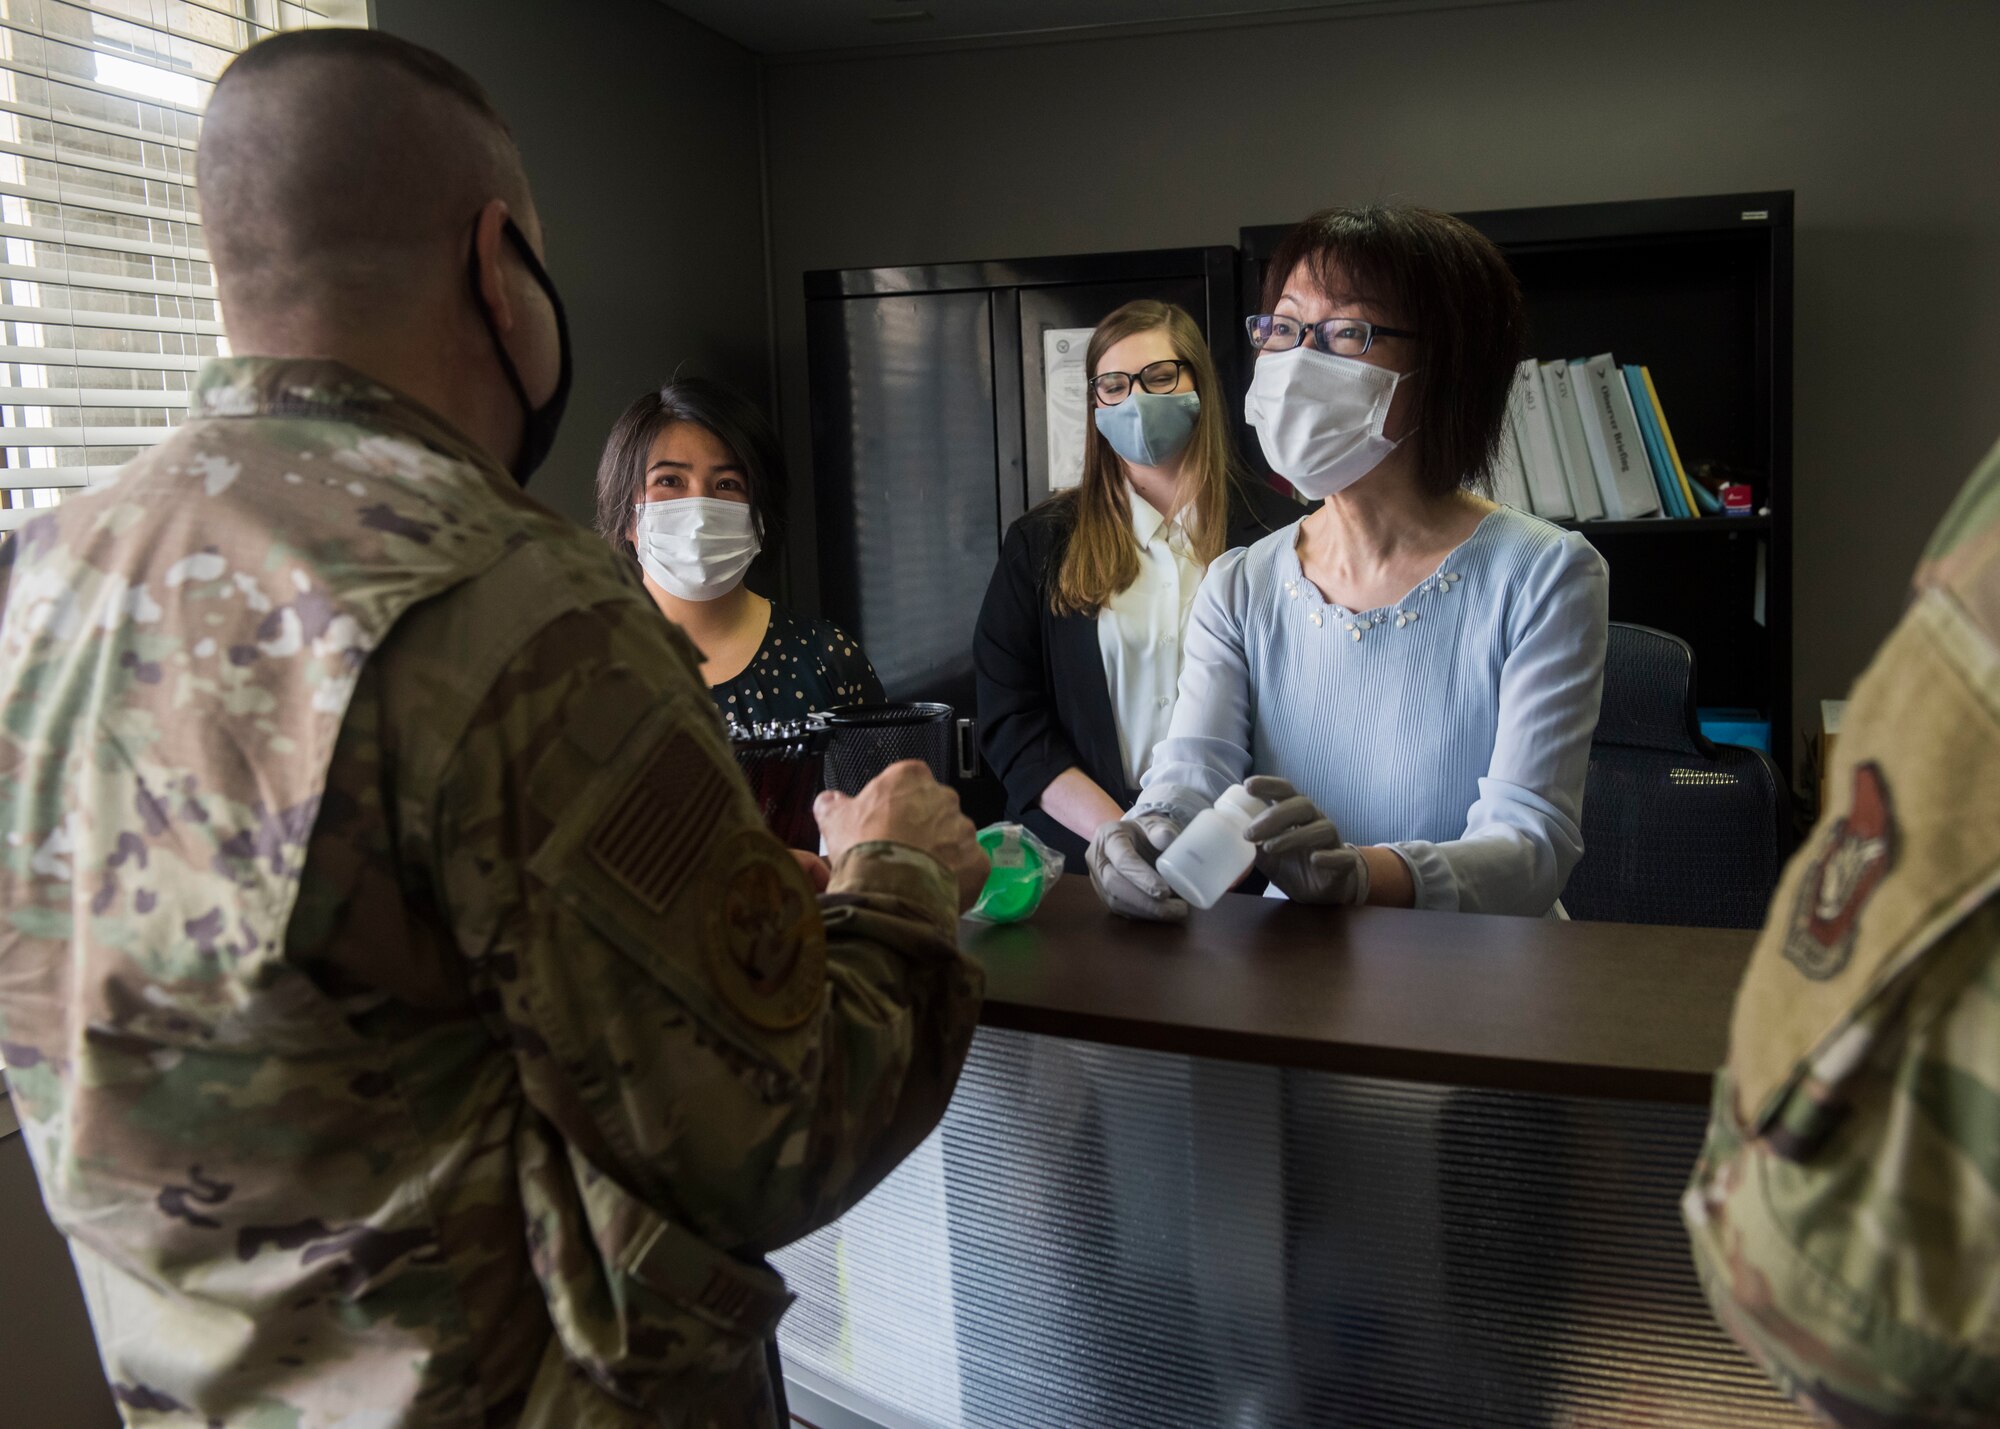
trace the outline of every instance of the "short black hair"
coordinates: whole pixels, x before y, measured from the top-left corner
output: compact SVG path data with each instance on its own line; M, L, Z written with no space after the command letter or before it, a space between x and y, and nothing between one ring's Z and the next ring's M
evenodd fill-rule
M1301 265L1327 295L1366 301L1388 313L1387 324L1417 332L1411 443L1415 447L1417 480L1428 494L1441 497L1463 486L1488 490L1507 418L1509 392L1526 347L1527 321L1520 286L1501 251L1483 234L1455 216L1415 206L1371 205L1323 210L1302 221L1280 241L1265 271L1263 311L1273 311L1293 271Z
M643 497L647 456L658 433L676 422L689 422L707 430L730 449L744 470L755 528L765 554L781 552L786 534L789 485L781 442L759 407L723 385L701 377L677 378L633 401L618 418L607 440L598 468L595 528L601 538L637 562L630 535L635 507Z
M348 27L317 27L280 32L258 41L233 59L217 82L218 89L232 88L244 80L279 71L293 62L312 60L350 60L378 64L398 69L436 89L452 95L511 137L511 130L487 91L467 72L438 53L381 30Z
M461 287L467 231L486 202L500 198L525 225L533 200L518 148L490 97L469 74L435 53L378 30L313 29L280 33L243 51L220 77L203 122L196 164L205 236L225 305L243 316L312 310L345 331L366 328L406 313L411 296L447 276Z

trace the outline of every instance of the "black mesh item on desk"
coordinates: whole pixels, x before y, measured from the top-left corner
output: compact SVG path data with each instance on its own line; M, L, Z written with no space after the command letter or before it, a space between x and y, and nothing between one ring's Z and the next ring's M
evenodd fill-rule
M1602 708L1592 746L1582 819L1585 852L1561 895L1564 908L1574 918L1653 924L1760 927L1782 868L1789 805L1783 781L1770 757L1757 749L1712 743L1701 734L1696 713L1694 652L1676 636L1642 626L1614 623L1609 627Z
M820 789L829 731L818 727L798 727L777 734L731 738L737 761L770 830L789 847L817 852L821 840L812 806Z
M893 702L878 704L841 706L820 715L830 735L825 762L825 787L852 796L893 763L913 759L926 763L939 783L949 782L953 708L947 704L927 702Z

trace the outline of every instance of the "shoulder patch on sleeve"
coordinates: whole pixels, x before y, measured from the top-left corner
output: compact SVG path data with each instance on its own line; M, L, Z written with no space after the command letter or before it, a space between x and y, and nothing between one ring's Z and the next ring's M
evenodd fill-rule
M664 739L627 789L609 806L586 842L586 854L651 912L664 913L694 871L702 865L703 841L711 836L730 799L731 788L723 769L704 752L693 734L683 731Z
M744 830L716 848L707 865L712 886L706 944L711 975L725 1002L749 1024L770 1030L788 1030L804 1024L818 1009L826 984L826 937L816 898L792 855L762 830Z

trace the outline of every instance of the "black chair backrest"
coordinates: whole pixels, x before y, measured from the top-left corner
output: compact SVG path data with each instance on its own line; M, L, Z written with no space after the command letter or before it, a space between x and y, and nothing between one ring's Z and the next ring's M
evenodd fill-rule
M1695 711L1695 656L1684 640L1646 626L1610 624L1601 714L1593 742L1582 817L1585 851L1561 897L1573 918L1640 923L1743 927L1761 926L1782 868L1789 804L1783 779L1769 756L1753 748L1714 744L1701 734Z

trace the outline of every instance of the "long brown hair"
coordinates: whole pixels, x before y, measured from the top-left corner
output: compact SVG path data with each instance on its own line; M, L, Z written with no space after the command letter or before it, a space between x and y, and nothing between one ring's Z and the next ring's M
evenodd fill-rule
M1226 549L1229 485L1237 478L1238 463L1230 437L1226 401L1210 351L1192 316L1178 305L1144 298L1121 306L1096 326L1086 349L1086 376L1094 379L1105 352L1123 339L1147 331L1164 330L1177 357L1188 364L1201 405L1196 425L1182 456L1178 490L1188 521L1195 559L1206 567ZM1139 551L1130 523L1130 507L1122 461L1098 429L1087 408L1084 462L1080 486L1052 499L1074 507L1075 522L1051 596L1051 609L1058 614L1091 614L1139 578Z

